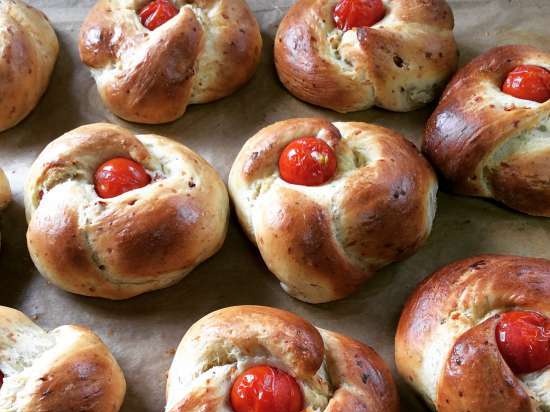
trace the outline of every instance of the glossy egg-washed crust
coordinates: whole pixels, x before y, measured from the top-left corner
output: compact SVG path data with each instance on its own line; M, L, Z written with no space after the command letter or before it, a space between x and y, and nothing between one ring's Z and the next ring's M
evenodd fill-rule
M398 412L398 396L389 370L381 358L369 347L357 341L336 333L316 328L305 320L289 312L262 306L237 306L220 310L207 315L191 327L182 340L178 348L168 375L166 412L231 412L229 394L234 380L248 368L258 365L272 365L284 371L296 379L304 395L303 411L330 412L352 411L357 412Z
M27 236L29 251L34 262L42 274L53 283L68 291L84 295L120 299L131 297L144 292L169 286L177 282L197 265L212 255L222 246L227 230L229 201L225 186L215 170L197 154L175 141L156 135L135 135L123 128L108 124L94 124L78 128L51 142L32 165L25 191L25 204L29 225ZM127 157L141 163L152 176L152 182L146 186L109 199L101 199L94 190L93 175L99 165L113 157Z
M16 125L32 111L45 91L49 82L58 53L59 47L57 37L46 16L41 12L19 0L0 0L0 132Z
M509 256L481 255L447 265L428 278L419 286L406 303L399 323L395 342L397 368L404 379L419 391L429 403L440 412L537 412L550 410L550 368L528 375L515 376L502 358L496 344L495 329L500 313L510 310L535 311L545 316L550 317L550 260Z
M122 371L104 343L90 329L80 326L62 326L50 332L45 332L22 313L13 309L0 306L0 369L5 376L0 392L0 410L14 412L118 412L125 396L126 384Z
M526 45L512 45L492 49L473 60L456 74L445 91L439 104L427 123L423 145L423 152L439 170L451 188L457 193L476 196L491 197L514 209L533 215L550 216L550 145L547 141L550 136L550 100L542 104L516 98L501 91L501 87L508 73L518 66L525 64L537 65L550 70L550 54ZM528 135L534 131L540 136L536 139Z
M176 16L152 32L141 24L137 13L150 1L146 0L98 0L81 27L79 46L82 61L91 68L103 101L109 109L118 116L130 121L153 124L173 121L183 115L188 104L209 102L231 94L251 78L259 61L262 43L259 27L254 16L244 0L198 0L190 3L180 0L173 2L181 9Z
M397 133L389 129L364 123L330 123L326 119L291 119L276 123L263 129L247 141L234 163L229 176L229 189L240 221L250 239L256 243L268 267L279 279L284 289L298 299L313 303L320 303L345 297L354 291L380 267L411 255L420 247L429 235L435 211L436 177L427 162L410 142ZM279 177L278 160L283 150L293 139L311 135L323 140L334 149L338 160L338 168L332 180L320 186L312 187L288 184Z
M341 112L348 112L367 109L374 105L390 110L402 112L419 108L434 99L443 88L446 81L457 66L457 49L452 32L454 24L452 11L444 0L385 0L386 16L372 27L361 27L344 32L334 26L333 10L339 0L299 0L291 8L280 24L275 41L275 63L281 81L292 94L304 101Z

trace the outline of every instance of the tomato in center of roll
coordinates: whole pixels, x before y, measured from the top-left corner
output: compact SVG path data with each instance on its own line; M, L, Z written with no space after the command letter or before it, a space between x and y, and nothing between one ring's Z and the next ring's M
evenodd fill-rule
M286 146L279 159L279 170L281 178L289 183L308 186L316 186L324 183L331 179L335 172L337 167L337 161L336 156L333 150L327 143L320 139L313 137L303 137L293 141Z
M236 412L299 412L302 410L303 400L301 389L295 379L288 374L276 368L265 365L250 368L238 377L233 384L230 396L232 409Z
M113 158L100 165L96 171L94 177L94 181L95 189L98 195L103 198L113 198L126 192L146 186L150 183L151 178L146 172L142 165L130 159L124 158Z
M154 30L165 23L172 18L177 15L179 11L170 0L154 0L142 9L139 13L140 20L143 25L150 30Z
M502 86L502 91L505 93L521 99L534 101L539 103L543 103L550 99L550 71L542 67L533 65L520 65L509 73Z
M504 359L514 373L519 374L529 373L541 370L550 365L550 319L538 313L525 311L510 311L502 314L496 328L496 338L499 349Z
M382 0L340 0L333 11L333 18L335 23L338 28L345 31L359 27L369 27L381 20L385 15L385 9Z

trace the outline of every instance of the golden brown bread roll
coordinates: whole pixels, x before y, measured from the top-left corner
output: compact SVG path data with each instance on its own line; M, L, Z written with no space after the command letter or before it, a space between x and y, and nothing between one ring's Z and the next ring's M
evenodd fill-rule
M460 412L465 411L488 412L537 412L550 410L550 367L527 374L514 374L503 358L497 345L496 330L499 320L509 311L532 311L546 317L550 327L550 260L508 256L484 255L455 262L442 268L419 285L406 304L399 323L395 342L397 367L401 375L439 412ZM546 333L546 346L550 341L550 328Z
M46 16L41 12L19 0L0 0L0 65L0 132L10 128L17 124L32 111L47 88L57 58L59 47L57 37Z
M514 45L494 48L476 58L458 72L446 89L437 108L427 123L423 147L424 153L439 170L453 191L461 194L493 198L516 210L533 215L550 216L550 145L548 141L550 125L550 99L543 104L517 98L501 91L501 87L508 73L519 65L530 64L550 69L550 54L526 45Z
M121 369L105 344L88 328L80 326L61 326L49 332L43 330L22 313L13 309L0 306L0 379L0 410L7 412L40 412L44 411L67 412L81 411L92 412L117 412L121 408L126 389L126 383Z
M412 144L392 130L364 123L332 123L323 119L294 119L276 123L263 129L247 141L233 164L229 177L229 189L240 221L248 236L258 247L267 266L279 279L285 291L298 299L313 303L325 302L345 297L354 291L379 268L392 262L403 259L413 253L424 243L430 232L436 208L437 181L429 165ZM288 183L280 177L278 163L282 151L290 142L305 136L313 136L326 142L335 152L337 159L336 173L330 181L319 186L305 186Z
M227 230L229 201L225 186L215 170L201 157L183 145L164 137L153 135L135 135L126 129L108 124L92 124L75 129L50 143L39 156L32 166L25 190L25 205L29 224L27 239L30 254L39 271L52 283L70 292L113 299L124 299L149 291L169 286L179 281L196 266L214 254L222 246ZM100 164L117 156L132 159L144 166L152 180L148 185L111 198L99 197L94 186L94 174Z
M79 46L82 61L90 67L101 97L108 108L118 116L130 121L153 124L173 121L183 115L188 104L205 103L227 96L242 86L252 77L259 61L262 42L258 25L252 13L244 0L199 0L192 3L177 0L172 3L179 9L179 13L169 21L152 31L142 25L137 13L150 2L146 0L99 0L85 20L81 29Z
M305 320L289 312L262 306L237 306L216 311L204 317L192 326L181 341L168 374L166 412L231 411L230 393L235 380L244 372L255 366L270 366L281 370L297 382L302 393L304 412L322 411L326 412L349 411L398 412L398 396L390 372L382 359L369 346L337 333L316 328Z
M434 99L457 66L457 50L452 31L454 24L452 11L444 0L398 0L384 1L385 17L371 27L361 27L343 31L334 25L333 11L339 0L298 0L291 8L280 24L275 41L275 63L280 80L292 94L304 101L340 112L349 112L367 109L375 105L390 110L401 112L413 110L426 104Z

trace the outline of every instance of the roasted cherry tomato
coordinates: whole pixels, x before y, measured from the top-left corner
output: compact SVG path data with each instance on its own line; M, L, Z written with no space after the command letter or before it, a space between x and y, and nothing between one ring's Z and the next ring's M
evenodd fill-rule
M521 374L534 372L545 368L550 365L550 319L534 312L520 311L513 311L502 314L496 329L496 337L498 346L501 353L506 362L514 373Z
M336 25L339 29L346 31L358 27L370 27L382 19L385 15L385 9L381 0L341 0L336 6L333 13L333 18Z
M140 20L143 25L150 30L154 30L178 14L178 10L170 0L154 0L142 9L139 13Z
M99 196L103 198L111 198L132 190L143 187L150 183L151 178L146 172L142 165L130 159L124 158L114 158L100 165L95 173L94 180L95 189Z
M315 186L320 185L328 181L335 173L337 166L336 156L332 148L322 140L314 137L304 137L295 140L286 146L279 159L279 168L280 176L286 181L290 183L308 186Z
M550 99L550 71L538 66L532 65L522 65L517 67L512 71L508 75L502 86L502 91L508 94L521 99L534 101L543 103Z
M232 387L231 394L231 403L232 407L235 412L299 412L302 410L303 400L301 389L294 378L279 369L269 366L264 365L253 367L247 370L237 378Z

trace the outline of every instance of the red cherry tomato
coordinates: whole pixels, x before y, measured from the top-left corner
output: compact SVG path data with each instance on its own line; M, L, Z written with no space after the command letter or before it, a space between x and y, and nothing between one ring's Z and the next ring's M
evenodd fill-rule
M315 186L320 185L328 181L335 173L337 166L336 156L332 148L322 140L314 137L305 137L294 140L286 146L279 159L279 171L282 179L290 183L308 186Z
M543 103L550 99L550 71L538 66L532 65L522 65L517 67L509 73L503 84L502 89L503 92L518 98Z
M336 25L339 29L346 31L358 27L370 27L382 19L385 15L385 9L382 0L341 0L336 6L333 13L333 18Z
M178 14L179 11L170 0L154 0L142 9L139 13L140 20L143 25L150 30L154 30Z
M545 368L550 365L550 319L534 312L529 312L513 311L502 314L496 329L496 337L498 346L501 353L506 362L514 373L521 374L534 372Z
M301 390L295 379L288 374L276 368L264 365L253 367L247 370L237 378L232 387L231 394L231 403L232 407L235 412L301 412L303 404L303 399Z
M124 158L114 158L100 165L95 173L94 180L95 189L99 196L103 198L111 198L132 190L143 187L150 183L151 178L146 172L142 165L130 159Z

